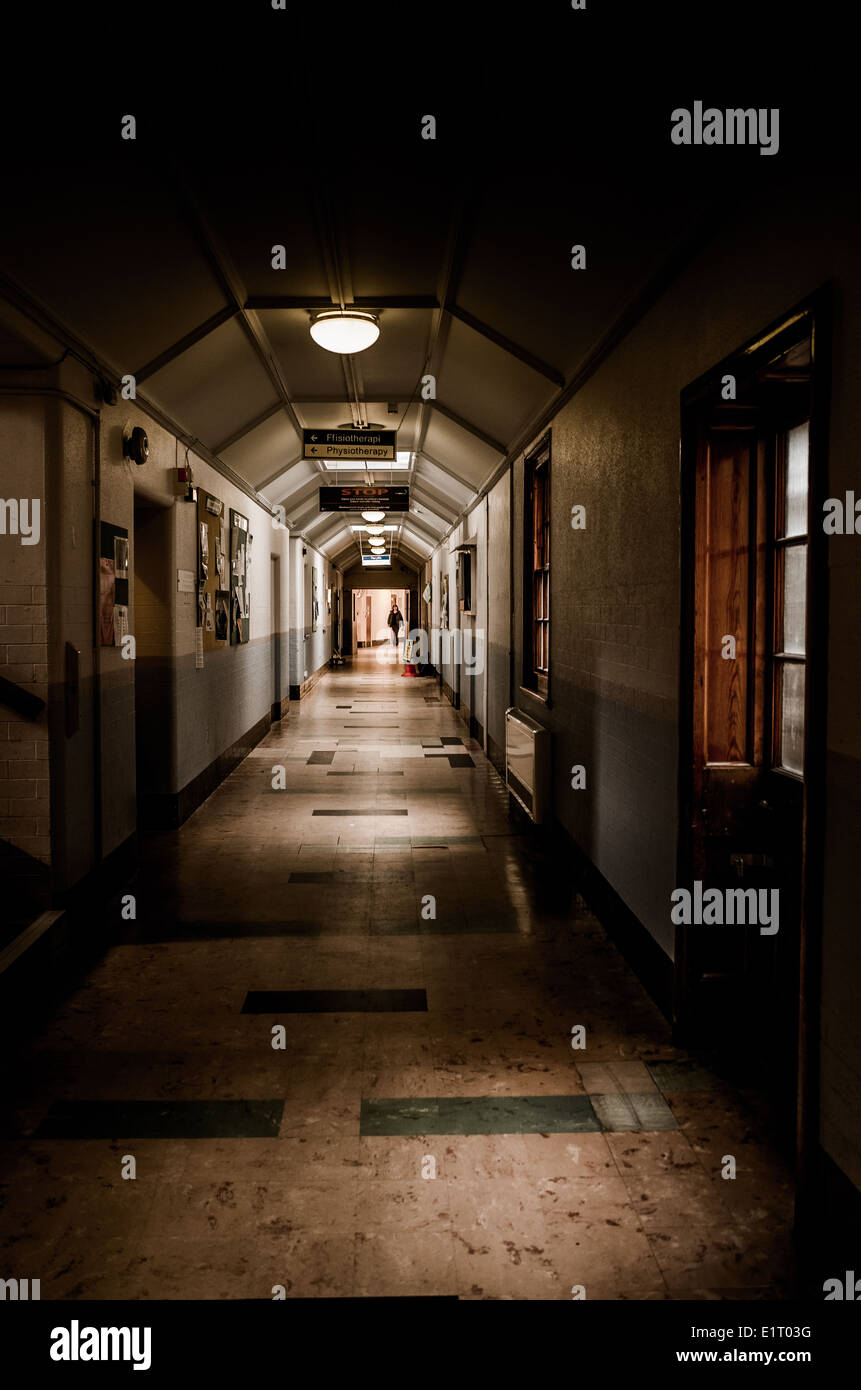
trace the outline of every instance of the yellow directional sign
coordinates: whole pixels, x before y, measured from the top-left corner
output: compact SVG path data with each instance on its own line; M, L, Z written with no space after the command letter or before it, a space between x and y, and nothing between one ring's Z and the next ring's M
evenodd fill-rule
M396 431L352 429L304 429L303 434L303 458L308 459L321 459L348 462L353 461L395 462L396 454Z

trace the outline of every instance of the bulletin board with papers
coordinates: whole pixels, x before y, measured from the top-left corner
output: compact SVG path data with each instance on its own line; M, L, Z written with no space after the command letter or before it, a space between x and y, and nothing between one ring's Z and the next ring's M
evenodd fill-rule
M204 652L227 645L229 636L229 616L230 594L227 521L223 502L201 489L198 494L197 522L198 538L198 569L197 584L198 606L195 626L202 629L202 644Z
M250 614L251 545L252 539L248 529L248 518L230 508L230 644L246 644L249 640Z

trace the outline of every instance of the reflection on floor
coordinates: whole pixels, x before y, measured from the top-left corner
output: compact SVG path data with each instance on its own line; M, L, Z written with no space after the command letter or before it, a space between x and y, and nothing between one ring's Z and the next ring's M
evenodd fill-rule
M179 831L148 843L136 888L137 921L116 921L116 941L24 1057L12 1135L3 1138L2 1276L41 1278L42 1298L270 1298L277 1284L291 1296L454 1295L464 1298L567 1299L581 1285L588 1299L741 1298L791 1296L791 1183L762 1138L757 1095L736 1092L669 1043L669 1028L571 885L564 865L513 829L502 782L429 679L404 680L369 655L325 677ZM576 1025L586 1027L586 1049L571 1048ZM721 1177L728 1154L737 1160L735 1180Z

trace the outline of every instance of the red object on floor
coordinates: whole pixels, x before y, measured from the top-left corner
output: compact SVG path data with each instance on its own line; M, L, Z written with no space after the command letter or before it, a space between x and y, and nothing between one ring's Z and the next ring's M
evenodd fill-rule
M417 670L414 664L410 663L406 663L405 669L402 673L402 677L416 677L418 674Z

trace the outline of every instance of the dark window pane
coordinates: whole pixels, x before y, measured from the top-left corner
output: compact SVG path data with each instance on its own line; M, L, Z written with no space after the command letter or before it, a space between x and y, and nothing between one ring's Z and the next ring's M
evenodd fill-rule
M786 441L785 489L784 511L782 535L788 537L806 534L807 524L808 464L809 448L809 421L804 423L787 432Z
M799 774L803 773L805 667L795 663L782 663L779 671L781 716L780 721L780 765L788 770Z
M787 653L803 655L805 650L806 590L806 544L784 548L782 557L783 571L783 617L782 650Z

